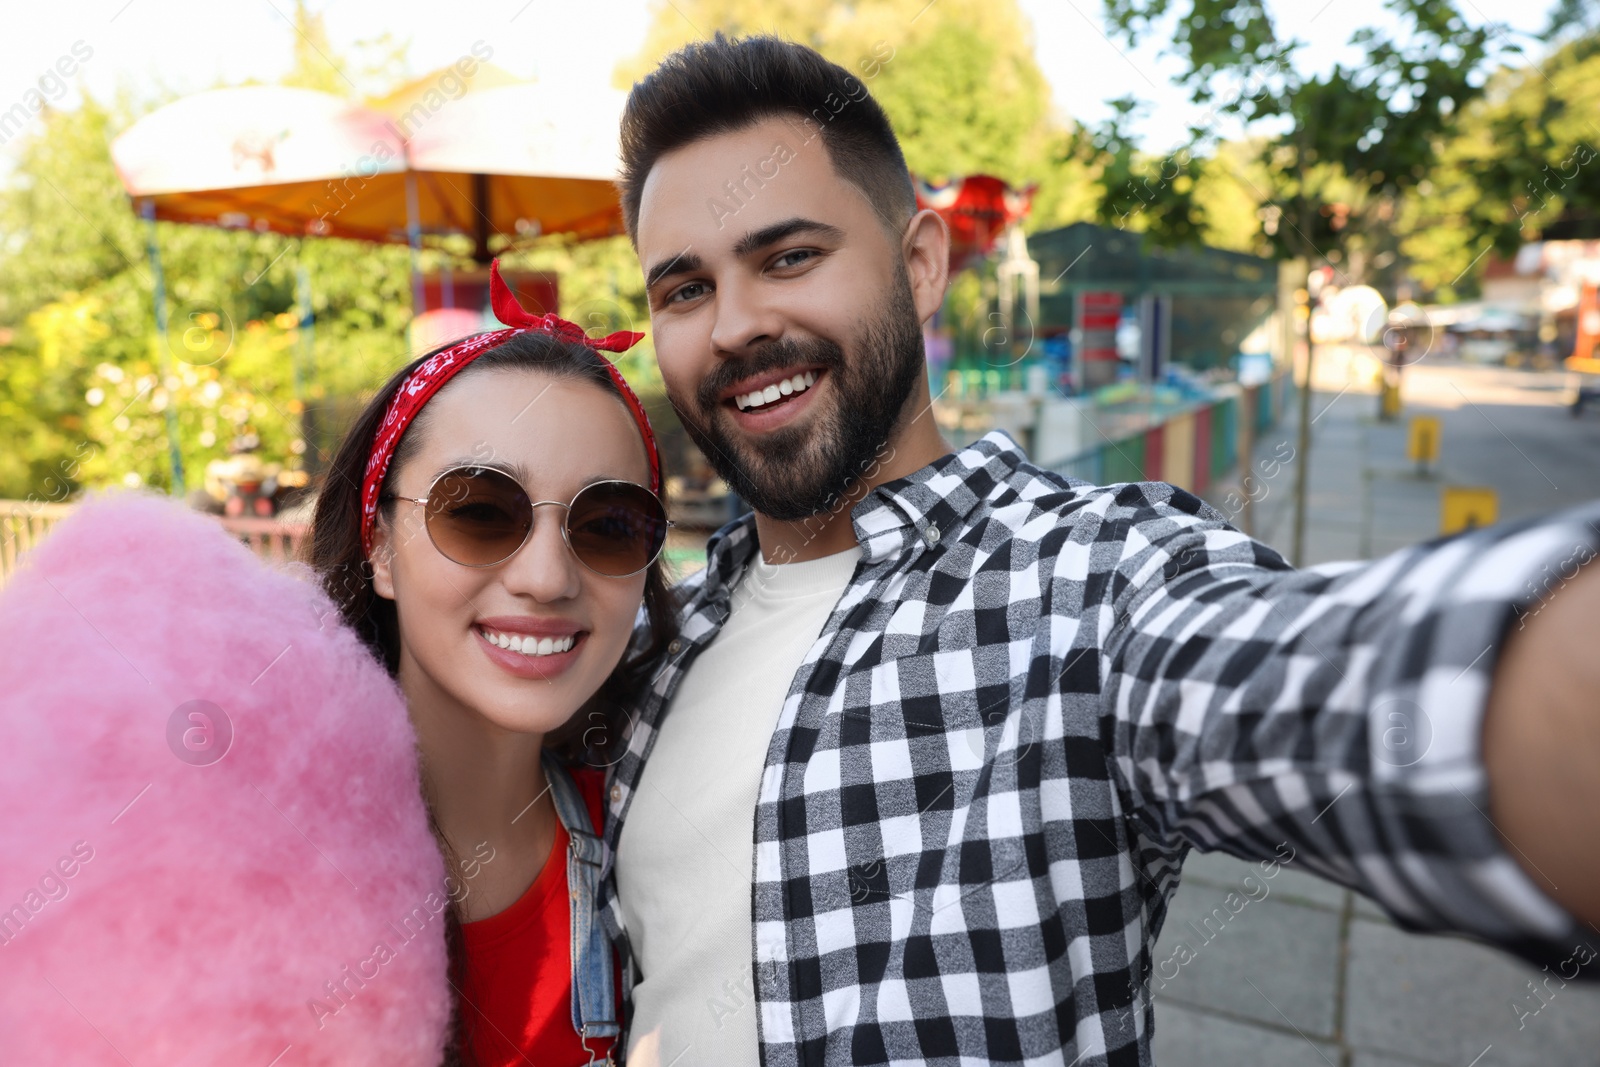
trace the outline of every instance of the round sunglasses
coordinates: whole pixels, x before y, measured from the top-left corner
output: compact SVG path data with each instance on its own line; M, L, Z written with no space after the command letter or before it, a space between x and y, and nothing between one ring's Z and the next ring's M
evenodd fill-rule
M509 560L526 542L532 530L535 508L549 504L567 509L562 528L563 539L578 560L590 570L605 577L628 577L645 569L661 554L670 525L659 497L641 485L619 480L598 481L581 488L570 503L532 500L520 484L504 472L488 467L466 466L446 470L435 479L424 498L388 494L389 498L415 502L425 507L425 527L434 546L449 560L467 567L490 567Z

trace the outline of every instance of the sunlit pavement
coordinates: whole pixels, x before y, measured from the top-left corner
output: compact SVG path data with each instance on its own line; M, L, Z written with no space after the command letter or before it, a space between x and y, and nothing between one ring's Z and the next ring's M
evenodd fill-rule
M1574 419L1564 403L1565 376L1557 371L1534 372L1425 359L1402 372L1402 413L1390 423L1377 421L1378 403L1366 353L1328 346L1318 349L1317 391L1312 400L1312 455L1306 527L1306 563L1376 557L1439 534L1440 496L1444 486L1483 486L1497 490L1501 520L1539 515L1600 496L1600 404ZM1295 464L1272 464L1298 447L1296 409L1257 445L1248 530L1288 556L1291 550ZM1437 416L1442 426L1440 459L1424 474L1405 457L1409 420L1416 415ZM1207 495L1232 516L1239 508L1224 506L1227 489ZM1237 477L1229 488L1239 493Z
M1600 989L1580 987L1460 938L1411 936L1395 928L1371 902L1288 866L1267 880L1258 866L1218 855L1191 855L1159 941L1151 990L1157 1007L1156 1062L1162 1067L1352 1067L1537 1065L1547 1067L1600 1064ZM1440 488L1447 484L1489 486L1499 491L1500 518L1529 517L1600 495L1600 409L1574 420L1562 404L1562 375L1425 361L1403 372L1403 411L1394 423L1377 422L1377 397L1365 380L1359 353L1332 352L1317 377L1307 532L1307 563L1378 555L1438 535ZM1292 536L1293 465L1261 466L1297 443L1293 417L1258 444L1255 471L1275 471L1255 489L1254 534L1288 554ZM1442 419L1442 453L1436 471L1421 477L1405 455L1407 420L1418 413ZM1220 506L1228 489L1210 495Z

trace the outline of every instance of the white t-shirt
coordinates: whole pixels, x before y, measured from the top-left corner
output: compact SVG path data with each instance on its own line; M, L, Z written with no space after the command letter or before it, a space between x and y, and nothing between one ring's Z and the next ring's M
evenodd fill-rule
M731 593L729 619L690 667L664 716L621 832L615 869L619 904L639 966L627 1054L629 1064L683 1067L758 1063L757 1024L753 982L752 894L755 805L772 732L795 674L851 578L862 550L852 549L815 560L769 566L756 557Z

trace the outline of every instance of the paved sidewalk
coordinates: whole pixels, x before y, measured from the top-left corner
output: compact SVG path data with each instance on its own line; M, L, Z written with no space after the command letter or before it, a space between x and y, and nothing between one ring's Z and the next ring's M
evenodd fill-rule
M1156 1062L1162 1067L1491 1067L1592 1067L1600 1062L1600 989L1581 987L1460 938L1411 936L1394 927L1370 901L1287 865L1268 876L1259 865L1195 852L1188 860L1157 948L1158 972L1151 984L1157 1015ZM1573 421L1560 407L1557 377L1472 367L1422 366L1406 370L1406 410L1399 423L1376 423L1376 400L1359 375L1345 376L1346 355L1333 353L1317 378L1307 531L1307 563L1370 557L1437 535L1440 485L1450 482L1498 487L1502 518L1534 514L1600 495L1600 417ZM1257 447L1253 533L1289 555L1294 463L1273 466L1297 440L1293 414ZM1404 457L1406 416L1424 411L1444 418L1444 450L1439 472L1420 478ZM1225 511L1230 487L1208 494Z
M1488 486L1499 491L1501 520L1534 516L1600 497L1600 410L1574 420L1563 403L1565 384L1562 375L1427 361L1404 371L1402 412L1400 419L1382 424L1376 420L1378 402L1364 369L1369 360L1363 352L1319 347L1317 389L1312 402L1313 447L1306 530L1306 564L1375 557L1439 534L1440 491L1445 485ZM1245 529L1290 556L1298 404L1296 400L1284 421L1257 443L1250 496L1256 501L1240 514L1244 494L1236 478L1207 496ZM1418 414L1436 415L1442 424L1440 461L1424 476L1405 458L1409 417Z

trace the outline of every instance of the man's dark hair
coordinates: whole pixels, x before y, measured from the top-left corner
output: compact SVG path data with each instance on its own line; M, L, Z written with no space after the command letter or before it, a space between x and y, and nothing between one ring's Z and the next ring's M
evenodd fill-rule
M656 69L632 87L621 122L621 200L626 230L635 244L642 186L661 155L709 137L738 131L771 117L795 116L825 148L836 173L863 191L887 230L897 230L915 211L915 196L906 163L886 113L870 95L861 79L807 47L766 34L730 40L719 31L712 40L692 43L669 55ZM719 181L710 195L723 197Z

